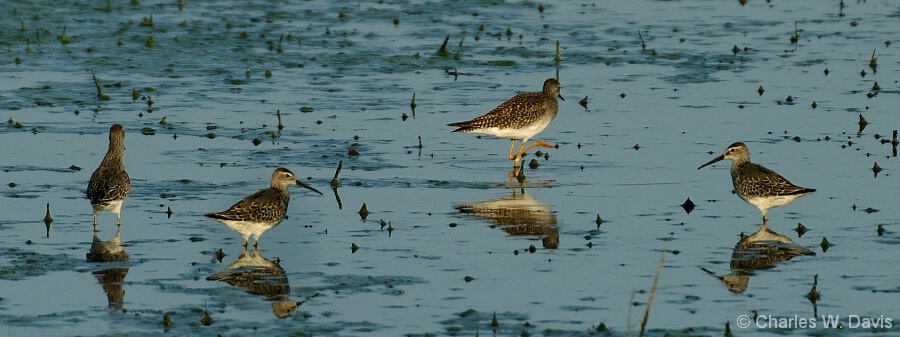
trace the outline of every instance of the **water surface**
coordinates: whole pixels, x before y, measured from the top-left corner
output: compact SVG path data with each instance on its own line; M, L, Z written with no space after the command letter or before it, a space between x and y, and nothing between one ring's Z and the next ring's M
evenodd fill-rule
M156 335L164 331L181 335L244 335L253 333L345 336L448 335L587 335L602 323L617 335L636 335L663 250L667 250L648 324L650 334L722 335L727 321L735 335L864 335L898 328L829 330L824 328L737 328L738 316L815 317L830 315L898 318L897 225L897 153L881 140L900 127L896 38L898 7L887 2L808 3L700 1L542 4L534 2L405 2L195 3L155 2L96 4L29 2L3 5L0 38L6 56L0 72L0 141L3 145L0 231L0 333L4 335ZM737 243L759 229L760 213L731 193L727 162L696 170L736 140L748 143L752 159L817 192L769 213L769 228L817 255L795 257L762 271L732 269ZM451 132L446 124L480 116L516 93L536 91L548 77L559 77L564 98L556 121L536 138L560 146L527 171L525 190L507 186L507 141ZM286 167L326 195L295 189L287 220L262 236L258 254L242 256L241 236L201 215L222 209L266 185L275 167ZM126 163L134 192L125 204L118 246L113 214L102 213L96 240L91 229L91 209L82 192L105 151L108 127L116 122L126 126ZM489 205L493 212L516 214L507 220L458 210L466 205ZM108 249L123 262L87 262L93 247ZM216 276L239 274L257 277L235 287ZM339 189L328 192L336 167L343 160ZM49 236L42 220L49 202L53 220ZM806 298L818 274L818 302ZM811 230L800 237L792 230L799 222ZM689 198L697 207L689 214L680 206ZM364 203L371 212L364 221L357 212ZM92 72L108 99L98 97ZM213 321L209 327L200 323L205 312ZM437 51L449 35L446 55ZM869 122L860 131L860 114ZM558 40L561 60L554 60Z

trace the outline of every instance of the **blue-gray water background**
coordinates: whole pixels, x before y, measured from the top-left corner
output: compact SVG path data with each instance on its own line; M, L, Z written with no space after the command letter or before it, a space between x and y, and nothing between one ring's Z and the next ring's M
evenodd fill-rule
M0 262L0 336L54 336L247 334L341 336L455 335L588 335L602 323L616 335L637 335L662 250L667 249L648 324L649 334L722 335L727 321L735 335L864 335L897 328L824 329L821 315L900 318L898 161L887 136L900 127L900 56L897 51L900 6L889 1L776 1L642 1L541 3L528 1L332 1L198 2L163 1L19 1L0 4ZM728 267L740 235L757 231L760 213L731 193L727 162L696 170L737 140L748 144L752 159L817 192L769 213L769 228L816 252L817 256L801 256L750 276L741 294L732 292L721 282L736 274ZM223 271L241 255L241 236L201 215L222 210L249 193L265 187L275 167L287 167L326 195L295 188L287 220L261 237L260 254L284 270L279 284L291 287L274 300L206 277ZM536 139L559 145L527 172L525 196L506 187L508 141L451 132L446 124L480 116L516 93L535 91L549 77L559 77L563 97L558 118ZM118 122L126 127L126 164L134 192L124 205L121 238L128 262L86 262L93 238L91 207L82 192L105 151L109 126ZM538 211L538 231L520 237L506 233L498 222L459 212L456 207L503 198ZM816 328L738 328L737 318L758 315L820 319ZM115 236L115 216L103 212L97 234L102 242ZM273 304L305 301L288 318L278 319ZM813 304L807 297L817 274L820 299ZM340 187L333 193L329 184L341 160ZM53 221L48 238L43 220L49 202ZM680 205L689 198L698 206L689 214ZM811 230L800 237L792 230L799 222ZM357 213L364 202L371 213L364 222ZM98 97L91 73L96 75L106 99ZM214 322L208 328L200 323L206 309ZM558 248L544 248L545 240L558 240ZM860 114L870 123L859 133ZM437 52L448 35L447 54ZM559 40L561 61L554 61ZM277 129L279 109L284 129ZM167 312L173 324L162 325Z

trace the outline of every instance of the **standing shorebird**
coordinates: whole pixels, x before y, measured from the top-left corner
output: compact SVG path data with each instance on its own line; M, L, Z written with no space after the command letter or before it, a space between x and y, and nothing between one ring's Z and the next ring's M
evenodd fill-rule
M798 198L814 193L816 189L806 188L795 185L777 173L763 166L750 162L749 150L743 142L736 142L728 147L723 154L702 165L698 169L726 159L732 161L731 172L733 186L739 197L748 203L758 208L763 217L763 223L767 223L767 213L770 208L784 206Z
M90 200L93 210L93 224L95 231L97 224L97 214L101 211L111 211L117 216L117 225L121 226L121 208L125 200L130 194L130 178L123 165L124 145L124 128L118 124L114 124L110 129L108 151L98 168L92 173L85 196Z
M255 241L253 246L256 247L262 234L280 224L285 217L290 197L288 187L292 185L298 185L320 194L321 192L299 181L291 171L285 168L277 168L272 175L270 188L264 189L248 196L231 206L228 210L217 213L206 214L205 217L222 223L231 229L241 234L244 240L243 244L246 248L250 236L254 235Z
M537 141L525 149L525 144L529 139L542 131L551 123L558 113L558 105L557 98L565 100L560 94L560 84L556 79L550 78L544 82L542 92L523 93L513 97L484 115L468 121L447 124L458 128L452 132L485 134L500 138L509 138L512 142L509 154L509 159L514 161L515 174L518 174L521 158L527 151L535 147L553 148L554 146L541 141ZM516 140L521 140L519 152L514 154Z

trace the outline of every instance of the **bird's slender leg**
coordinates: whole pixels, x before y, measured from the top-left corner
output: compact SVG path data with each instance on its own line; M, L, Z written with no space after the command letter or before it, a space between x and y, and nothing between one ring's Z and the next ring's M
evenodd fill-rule
M511 160L515 159L514 152L516 141L515 139L512 139L512 141L509 153L509 160Z
M522 187L524 193L524 183L528 181L525 176L521 166L516 166L513 171L508 172L509 181L509 185L513 190L514 194L516 185L514 185L514 178L518 181L520 187Z
M120 226L121 226L121 215L120 213L116 213L117 219L117 225Z
M544 142L542 141L535 141L534 143L527 148L520 150L519 157L523 155L528 151L536 147L549 148L555 148L555 146Z
M93 218L93 228L96 233L97 229L96 231L97 223L97 213L95 210Z
M519 152L515 155L514 156L512 152L514 148L515 140L513 140L513 147L511 147L510 158L510 159L514 160L514 167L515 175L518 175L521 166L520 163L523 152L524 146L528 139L529 138L523 138L521 140Z

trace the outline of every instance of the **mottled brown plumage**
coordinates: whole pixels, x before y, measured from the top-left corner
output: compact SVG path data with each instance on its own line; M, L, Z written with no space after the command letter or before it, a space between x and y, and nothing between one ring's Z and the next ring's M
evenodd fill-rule
M286 213L290 198L288 187L292 185L298 185L321 194L321 192L297 180L293 173L285 168L278 168L273 172L269 188L261 190L246 197L233 205L227 210L222 212L206 214L205 217L222 223L243 236L244 240L243 245L247 246L250 235L255 237L254 247L257 246L261 234L278 225L283 219Z
M93 225L97 226L97 213L101 211L110 211L116 214L118 225L121 225L121 208L124 201L131 193L131 187L129 175L126 171L123 163L124 147L124 128L118 124L114 124L110 129L108 151L98 168L93 172L85 194L92 204L94 214Z
M557 98L564 99L560 94L560 84L556 79L550 78L545 81L542 92L523 93L513 97L484 115L468 121L447 124L458 128L452 132L485 134L501 138L508 138L512 140L509 157L510 161L515 159L514 166L518 170L521 156L535 146L548 147L554 146L540 141L525 149L525 144L529 139L542 131L551 123L558 113L558 105ZM521 140L520 151L514 155L515 140Z
M786 205L798 198L812 193L817 190L795 185L774 171L761 165L750 162L749 150L743 142L736 142L728 147L723 154L700 166L699 169L722 160L732 160L731 173L734 188L740 198L759 209L763 216L764 224L767 220L767 209Z

